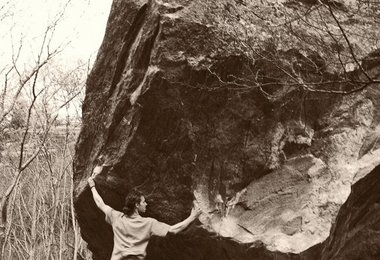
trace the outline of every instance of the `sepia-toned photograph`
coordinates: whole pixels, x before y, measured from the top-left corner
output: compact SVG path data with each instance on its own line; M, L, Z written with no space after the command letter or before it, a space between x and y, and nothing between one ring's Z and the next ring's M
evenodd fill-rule
M0 0L0 260L380 260L380 0L32 0Z

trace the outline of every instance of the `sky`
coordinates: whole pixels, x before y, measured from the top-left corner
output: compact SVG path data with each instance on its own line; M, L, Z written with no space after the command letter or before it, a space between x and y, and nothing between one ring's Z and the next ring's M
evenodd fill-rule
M112 1L112 0L37 0L30 1L24 0L0 0L0 20L6 13L10 14L1 20L0 27L0 58L1 56L0 64L10 57L12 50L12 45L17 46L21 37L23 40L23 50L22 57L27 61L30 57L35 57L41 43L42 37L48 25L52 23L60 12L65 11L55 30L52 43L52 47L71 42L65 48L62 56L62 61L66 63L74 62L79 59L87 60L91 56L95 56L103 38L106 24Z

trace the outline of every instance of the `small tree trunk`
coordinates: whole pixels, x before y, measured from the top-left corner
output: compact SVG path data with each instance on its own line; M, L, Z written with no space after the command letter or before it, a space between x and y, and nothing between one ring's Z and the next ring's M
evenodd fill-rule
M38 216L37 211L37 198L38 200L37 194L37 190L34 190L33 193L32 210L31 215L32 217L31 222L32 220L31 227L31 248L29 254L29 258L30 260L34 260L35 258L36 248L37 226L37 221ZM38 175L37 180L38 182L39 177Z

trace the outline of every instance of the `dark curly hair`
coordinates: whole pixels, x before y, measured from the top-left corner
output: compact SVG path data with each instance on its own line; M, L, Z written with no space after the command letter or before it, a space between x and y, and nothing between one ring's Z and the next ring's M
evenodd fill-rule
M128 215L126 216L130 216L134 213L136 206L137 203L138 205L141 201L141 197L143 196L143 193L136 189L131 190L125 199L125 203L123 209L124 214Z

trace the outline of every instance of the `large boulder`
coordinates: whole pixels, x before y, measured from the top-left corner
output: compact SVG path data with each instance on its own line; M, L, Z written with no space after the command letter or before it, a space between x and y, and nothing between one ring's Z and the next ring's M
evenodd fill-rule
M364 177L380 163L379 137L380 121L380 93L378 84L364 84L378 75L377 45L370 40L380 36L370 10L358 18L358 12L350 12L356 3L300 1L269 1L260 4L255 1L175 0L162 1L114 0L103 43L87 83L86 96L83 105L83 123L77 144L74 164L75 208L83 236L96 259L107 259L112 249L112 231L93 202L86 182L101 155L107 164L96 179L98 189L105 202L116 209L121 209L125 196L131 188L138 187L148 196L148 215L170 224L176 223L187 216L195 199L202 209L199 226L184 237L180 236L154 240L150 246L151 257L166 259L159 248L168 248L174 259L201 259L206 256L210 259L247 259L255 256L263 260L280 256L310 259L318 255L340 208L350 194L352 184ZM366 30L366 41L353 37L359 30ZM337 19L344 27L343 36L336 23ZM197 256L185 249L198 248ZM316 27L321 24L330 30ZM350 40L347 46L344 35ZM310 251L300 253L313 246Z
M324 243L320 259L327 260L332 259L347 260L360 259L371 260L380 259L380 240L379 236L380 226L380 216L379 212L380 202L380 166L377 166L373 171L364 178L359 181L353 186L352 193L345 204L341 208L331 231L331 235Z

